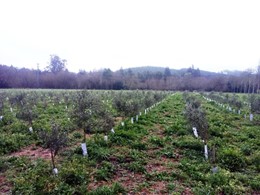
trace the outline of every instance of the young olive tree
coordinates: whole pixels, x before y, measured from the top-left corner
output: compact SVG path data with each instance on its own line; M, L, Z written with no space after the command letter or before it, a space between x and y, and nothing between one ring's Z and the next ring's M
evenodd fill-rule
M249 96L249 100L251 108L251 112L253 113L260 114L260 99L259 95L258 95L253 94Z
M5 94L4 93L0 93L0 118L1 116L0 120L0 122L4 114L4 106Z
M66 146L68 140L67 135L67 133L61 130L60 131L60 126L54 123L51 126L51 130L49 131L43 130L39 132L39 136L40 138L43 142L44 146L50 150L52 163L52 168L54 169L56 168L55 161L55 156L57 155L61 148L62 148L65 146Z
M155 99L153 93L152 95L152 91L151 93L150 91L146 93L144 99L144 104L145 108L149 108L150 107L155 103Z
M234 94L229 100L229 104L233 106L238 110L240 110L242 107L242 102L238 100L238 97Z
M185 111L185 115L189 122L192 126L197 128L198 129L198 133L201 138L207 142L208 138L208 123L206 118L206 114L203 110L201 106L201 102L193 96L186 96L186 102L187 100Z
M196 125L198 129L198 133L201 138L205 141L206 144L208 140L208 123L206 117L206 113L200 108L199 108L194 112L196 112L197 118L197 123Z
M113 128L114 124L114 119L111 112L109 110L105 104L104 106L103 104L102 109L100 109L98 115L99 117L97 119L98 124L98 128L102 129L100 130L106 133L105 134L107 134L107 132L108 132Z
M121 92L114 97L113 101L113 105L114 107L122 118L123 118L123 120L127 117L132 117L138 114L138 113L142 107L143 102L144 104L143 98L142 98L140 93L136 92L136 93L125 92Z
M208 138L208 123L206 117L206 113L202 110L200 102L194 97L192 96L186 98L188 102L186 105L185 114L191 125L197 129L198 131L198 135L203 139L204 143L204 154L207 161L208 158L208 148L207 144Z
M87 91L81 91L76 94L74 102L75 102L75 107L72 113L72 117L74 121L78 126L78 127L83 129L84 137L84 142L86 142L86 134L90 133L91 131L95 126L97 122L97 118L99 118L98 114L99 114L101 107L101 100L93 93L91 93Z
M36 99L35 101L36 97L34 96L26 97L26 95L22 94L21 94L17 96L17 101L18 109L17 118L18 118L27 122L28 122L30 131L32 131L33 118L34 120L37 116L37 114L33 106L34 104L35 106Z

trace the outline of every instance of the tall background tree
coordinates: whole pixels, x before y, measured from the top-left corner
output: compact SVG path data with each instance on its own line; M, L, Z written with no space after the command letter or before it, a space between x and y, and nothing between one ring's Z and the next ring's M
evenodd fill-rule
M62 71L66 70L65 66L67 62L65 59L61 59L58 55L53 55L55 54L51 55L50 56L50 62L49 66L46 67L47 70L55 74L56 74Z

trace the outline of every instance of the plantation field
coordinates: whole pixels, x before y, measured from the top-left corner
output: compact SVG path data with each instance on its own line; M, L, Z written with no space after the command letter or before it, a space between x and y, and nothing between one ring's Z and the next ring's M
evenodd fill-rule
M59 90L55 91L41 90L1 90L0 95L0 155L0 193L6 194L131 194L260 194L260 117L257 106L250 104L250 99L245 95L239 95L212 93L192 93L144 91L76 91ZM82 143L86 144L86 154L82 148ZM194 127L198 130L198 137L195 136ZM206 144L208 153L204 153ZM254 114L250 121L250 113ZM58 170L55 175L54 168Z

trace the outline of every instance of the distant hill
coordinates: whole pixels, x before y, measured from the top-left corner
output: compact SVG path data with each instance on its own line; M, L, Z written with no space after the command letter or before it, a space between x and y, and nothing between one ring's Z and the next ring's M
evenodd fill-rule
M147 66L143 66L141 67L136 67L123 69L124 71L128 71L130 70L135 74L148 72L153 73L160 72L164 73L166 67ZM181 76L183 75L187 72L188 68L183 68L181 69L170 69L172 75ZM200 70L201 77L202 76L215 76L220 74L222 73L217 73L208 71Z
M160 72L164 72L165 68L163 67L147 66L143 66L141 67L137 67L124 69L127 71L130 69L132 70L132 72L136 74L137 73L141 73L148 72L148 71L152 73ZM171 69L170 68L171 72L172 73L177 70Z
M239 71L235 70L233 71L225 70L221 72L223 73L222 74L228 75L239 76L244 73L242 72L244 71Z

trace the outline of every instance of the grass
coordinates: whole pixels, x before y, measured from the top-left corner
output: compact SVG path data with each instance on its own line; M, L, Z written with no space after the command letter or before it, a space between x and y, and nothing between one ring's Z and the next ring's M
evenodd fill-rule
M86 142L89 156L83 158L80 145L83 135L79 133L70 121L62 121L68 118L63 104L54 108L41 109L41 113L35 121L33 126L48 126L48 113L52 113L53 118L61 121L71 134L69 147L60 153L58 160L58 177L52 174L50 162L43 159L35 160L25 157L8 157L9 148L14 147L20 148L24 145L36 142L38 138L26 131L26 127L20 129L25 136L16 140L20 145L16 147L15 142L10 142L10 146L1 148L5 149L7 154L0 158L0 171L8 180L13 194L33 194L37 192L45 194L105 194L150 193L180 194L184 193L199 194L251 194L260 192L259 166L260 162L260 131L258 124L259 116L255 117L256 122L251 122L240 115L229 112L214 103L205 101L199 94L194 94L202 103L209 125L209 160L205 160L203 153L203 144L200 139L194 137L192 130L183 114L185 103L180 92L168 97L145 115L144 112L139 118L137 123L131 124L130 120L126 120L124 128L119 124L115 128L115 134L109 132L107 143L104 139L103 134L98 134L88 137ZM2 124L3 130L2 136L10 135L11 129L15 124L26 125L25 123L20 123L10 116L14 122ZM214 145L216 149L216 158L213 163L212 149ZM217 172L213 174L212 167L217 167ZM7 143L8 139L3 139L3 143ZM20 132L16 129L13 133Z

